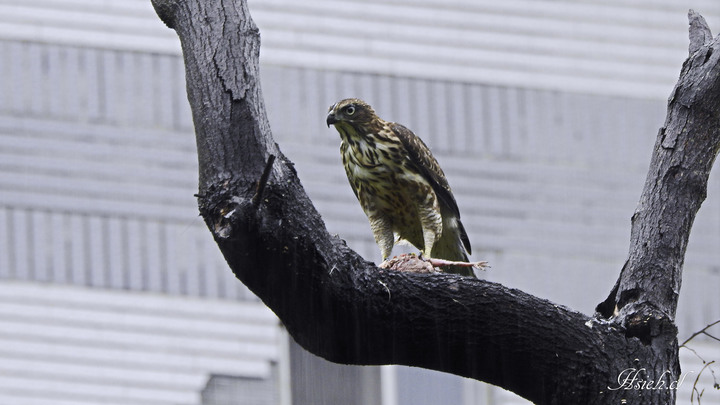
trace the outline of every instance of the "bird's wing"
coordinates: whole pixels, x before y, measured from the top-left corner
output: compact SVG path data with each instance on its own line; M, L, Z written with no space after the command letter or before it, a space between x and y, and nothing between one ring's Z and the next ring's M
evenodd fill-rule
M401 141L408 155L408 159L430 184L440 200L448 208L456 215L459 216L459 210L446 178L437 161L423 141L407 128L397 123L391 123L390 128Z
M468 254L472 254L472 250L470 242L466 231L459 217L458 218L457 222L460 233L460 237L463 244Z
M449 184L439 164L423 141L410 130L402 125L395 123L389 123L390 128L401 141L408 154L408 157L412 163L430 184L438 197L441 203L457 217L461 240L469 254L471 251L470 243L466 232L460 220L460 215L458 206L450 188Z

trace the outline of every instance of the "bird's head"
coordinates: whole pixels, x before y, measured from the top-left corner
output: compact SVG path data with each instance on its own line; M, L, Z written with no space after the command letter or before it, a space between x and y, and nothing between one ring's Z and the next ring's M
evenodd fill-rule
M342 127L349 126L356 130L358 127L365 126L377 119L375 112L369 104L357 98L348 98L340 101L331 106L328 111L326 122L328 126L333 125L340 131Z

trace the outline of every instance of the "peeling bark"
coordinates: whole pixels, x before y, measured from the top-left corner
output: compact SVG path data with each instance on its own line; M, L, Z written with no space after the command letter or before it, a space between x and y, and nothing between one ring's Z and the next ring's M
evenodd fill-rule
M291 162L280 152L272 137L260 91L258 65L259 33L243 0L151 0L160 18L180 36L186 68L188 95L195 123L199 161L199 209L234 274L277 314L295 340L309 351L335 362L360 365L403 364L447 372L495 384L539 404L610 404L674 404L674 389L618 389L623 369L645 369L636 378L662 381L666 388L679 378L677 331L674 323L684 255L693 219L705 196L709 171L720 146L720 39L713 40L702 17L690 12L690 54L668 104L668 117L658 136L643 194L632 220L632 240L628 259L611 294L591 317L501 284L447 274L417 274L381 269L357 255L340 239L330 235L302 187Z

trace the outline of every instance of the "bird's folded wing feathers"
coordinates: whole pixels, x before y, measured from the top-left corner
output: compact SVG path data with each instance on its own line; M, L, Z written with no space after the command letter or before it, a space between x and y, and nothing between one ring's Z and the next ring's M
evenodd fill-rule
M467 252L471 254L471 246L466 232L460 220L460 215L457 203L452 193L448 182L439 164L423 141L407 128L400 124L394 123L390 123L390 128L401 141L408 154L408 156L415 166L423 176L430 184L437 196L443 206L456 216L462 242Z
M411 130L397 123L391 123L390 128L401 141L408 154L411 161L423 176L430 184L440 200L451 212L459 217L459 210L455 199L452 193L447 180L437 161L432 155L429 149L420 138L415 135Z

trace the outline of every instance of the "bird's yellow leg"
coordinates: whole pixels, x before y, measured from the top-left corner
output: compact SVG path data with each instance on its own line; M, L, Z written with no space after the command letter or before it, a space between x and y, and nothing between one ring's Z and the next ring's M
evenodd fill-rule
M391 222L383 216L378 215L376 216L369 216L370 224L376 243L380 249L383 261L385 261L390 257L394 243L394 236Z
M422 254L424 258L432 258L431 254L435 241L435 233L424 230L423 234L424 244L425 248L422 250Z
M420 207L418 211L419 211L423 235L423 240L424 244L422 253L425 258L432 258L431 253L434 246L442 234L442 216L441 218L439 207L435 206L430 206L428 207Z

